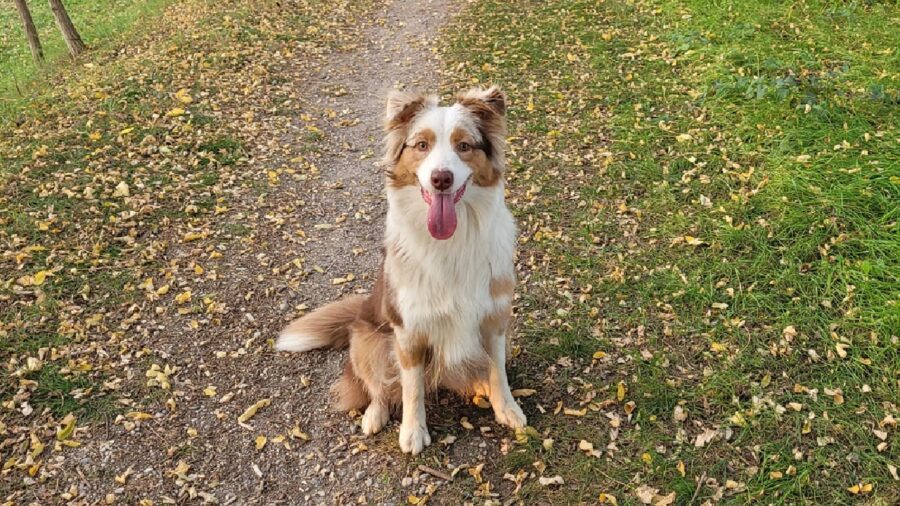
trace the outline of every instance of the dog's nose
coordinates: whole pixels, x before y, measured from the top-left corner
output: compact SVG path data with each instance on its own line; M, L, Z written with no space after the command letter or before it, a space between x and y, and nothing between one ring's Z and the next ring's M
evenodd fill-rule
M434 188L438 191L444 191L449 189L453 183L453 173L448 170L434 170L431 174L431 182Z

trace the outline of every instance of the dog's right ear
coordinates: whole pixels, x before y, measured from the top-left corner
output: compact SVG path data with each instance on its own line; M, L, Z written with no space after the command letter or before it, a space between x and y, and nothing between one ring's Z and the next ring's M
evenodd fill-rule
M398 128L409 122L414 116L424 108L426 101L426 97L422 94L418 92L407 92L396 90L392 90L387 97L385 119L385 130L388 131Z
M384 158L382 162L386 167L391 167L399 160L408 134L407 128L414 117L425 108L428 98L423 94L416 92L405 92L397 90L392 90L387 97L384 128L386 133Z

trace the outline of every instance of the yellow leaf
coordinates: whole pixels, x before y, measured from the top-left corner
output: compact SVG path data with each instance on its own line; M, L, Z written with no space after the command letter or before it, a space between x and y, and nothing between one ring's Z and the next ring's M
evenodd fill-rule
M676 136L676 141L680 143L691 141L694 138L689 134L684 133L686 134L680 134Z
M238 422L243 423L247 422L249 420L254 416L255 416L258 410L271 404L271 399L263 399L248 407L238 418Z
M645 452L641 454L641 460L646 464L650 465L652 461L652 457L649 453Z
M844 343L837 343L835 346L837 353L838 354L840 358L845 358L847 357L847 353L846 349L850 346Z
M618 400L620 401L624 400L625 396L627 392L627 387L624 382L620 381L617 386L617 391L616 395Z
M696 237L688 235L684 235L683 238L685 243L692 246L699 246L705 244L705 241Z
M484 409L488 409L492 406L491 405L488 401L481 396L475 396L473 399L473 404L474 404L478 407Z
M89 134L89 140L93 141L97 141L101 139L102 135L99 131L94 131Z
M686 474L685 463L681 460L679 460L676 466L677 470L683 478Z
M56 439L59 441L63 441L69 438L73 434L76 424L76 418L71 414L66 415L61 422L61 427L57 429Z
M133 420L143 420L152 419L153 415L143 412L133 411L125 414L126 418L129 418Z
M217 390L215 386L208 386L203 390L203 394L208 397L213 397L217 394Z
M185 104L190 104L193 100L189 92L186 88L183 88L178 90L175 94L175 98L179 101Z
M711 350L715 352L719 353L727 351L727 350L726 346L720 343L716 342L712 342L710 346Z
M174 108L172 109L166 113L166 116L171 117L175 117L183 115L185 112L185 110L181 108Z
M133 466L129 466L123 473L114 477L114 481L119 484L125 485L129 476L133 470Z
M43 270L36 273L33 278L33 283L36 285L42 285L45 281L48 276L53 274L49 271Z
M597 351L593 354L592 358L596 360L598 360L604 358L606 355L606 353L602 351Z
M609 504L613 506L618 506L618 503L616 497L610 494L604 493L600 493L597 501L601 504Z
M31 451L29 455L32 459L36 459L44 450L45 446L33 432L30 436L31 441L30 446Z
M300 439L305 441L309 441L309 435L304 432L300 430L299 426L295 426L290 432L290 436L295 439Z
M588 409L584 408L579 410L567 408L566 407L563 411L565 415L572 416L582 417L586 415Z
M190 301L192 297L192 294L190 290L185 290L185 291L177 295L176 294L175 301L179 304L183 304Z
M205 238L206 234L205 233L189 232L190 233L186 233L183 237L183 241L185 242L189 242Z
M533 389L529 389L525 388L527 389L516 389L511 392L514 397L528 397L534 395L537 391Z
M263 435L260 435L255 438L255 446L257 450L260 450L266 445L267 441L267 437Z

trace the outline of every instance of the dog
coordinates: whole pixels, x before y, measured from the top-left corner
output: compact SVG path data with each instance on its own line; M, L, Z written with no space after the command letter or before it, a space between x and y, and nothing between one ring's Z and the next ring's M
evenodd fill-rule
M526 416L511 394L506 371L506 338L515 283L514 257L517 232L515 221L505 202L506 97L499 88L474 88L458 95L454 104L442 107L435 97L412 92L393 91L388 95L385 117L385 151L387 210L381 270L370 296L354 295L321 307L286 326L276 341L276 350L298 352L324 347L349 348L349 359L340 378L332 388L339 410L362 410L361 431L368 436L382 430L394 409L403 408L398 443L403 453L418 454L431 443L424 403L426 393L441 388L489 398L497 422L514 429L526 426Z

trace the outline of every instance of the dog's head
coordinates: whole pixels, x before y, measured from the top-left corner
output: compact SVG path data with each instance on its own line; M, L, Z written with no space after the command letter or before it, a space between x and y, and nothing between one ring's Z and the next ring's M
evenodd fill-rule
M506 130L506 107L504 94L495 86L486 89L476 88L460 94L452 106L440 106L436 98L408 92L393 92L388 96L385 122L386 138L385 163L388 168L389 186L394 188L419 187L423 201L428 205L427 226L432 237L440 240L449 239L457 227L456 206L466 198L466 190L471 185L483 187L499 186L505 167L504 157Z

